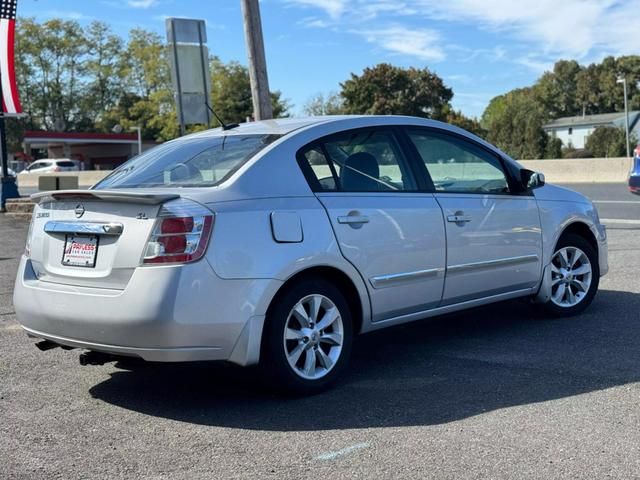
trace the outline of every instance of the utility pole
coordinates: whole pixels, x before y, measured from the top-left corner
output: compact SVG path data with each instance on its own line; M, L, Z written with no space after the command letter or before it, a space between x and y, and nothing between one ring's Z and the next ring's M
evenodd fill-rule
M627 82L625 77L621 77L617 79L617 83L622 83L624 90L624 98L625 118L626 140L626 148L627 158L631 157L630 150L630 139L629 122L628 105L627 86Z
M255 120L271 119L273 117L267 72L259 5L259 0L241 0L246 43L248 56L250 80L251 86Z

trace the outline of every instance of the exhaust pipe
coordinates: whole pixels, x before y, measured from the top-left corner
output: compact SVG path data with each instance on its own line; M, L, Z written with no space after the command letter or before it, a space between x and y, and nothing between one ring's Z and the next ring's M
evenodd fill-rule
M116 360L112 355L105 353L93 351L90 351L79 354L79 361L80 365L84 366L89 365L103 365L106 363L112 362Z

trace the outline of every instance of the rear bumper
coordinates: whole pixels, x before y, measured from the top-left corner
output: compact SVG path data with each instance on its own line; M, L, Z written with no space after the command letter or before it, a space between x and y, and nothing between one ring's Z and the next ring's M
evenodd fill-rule
M136 269L125 290L110 290L58 284L42 281L37 278L28 258L22 257L14 292L14 302L17 318L29 335L49 340L62 345L142 358L146 360L170 362L205 360L230 360L243 365L257 362L259 357L259 340L268 303L282 282L265 279L230 280L218 278L205 260L186 265L174 266L144 267Z

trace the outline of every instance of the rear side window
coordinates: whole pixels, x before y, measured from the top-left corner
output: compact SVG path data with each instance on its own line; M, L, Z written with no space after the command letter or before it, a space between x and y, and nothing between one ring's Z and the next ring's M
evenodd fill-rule
M416 191L416 183L392 131L373 129L365 129L341 133L319 140L302 150L298 156L301 166L307 177L313 190L320 191L368 192L385 192Z
M145 152L128 161L96 185L94 189L119 188L184 187L205 187L218 185L230 176L251 158L279 137L278 135L229 135L214 137L199 137L168 142Z
M56 161L57 165L61 167L75 167L76 165L71 161Z

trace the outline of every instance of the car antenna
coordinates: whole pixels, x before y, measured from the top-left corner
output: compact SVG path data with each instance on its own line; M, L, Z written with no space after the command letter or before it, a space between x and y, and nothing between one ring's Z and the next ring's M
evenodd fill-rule
M237 123L225 124L220 117L219 117L208 103L209 102L205 102L206 106L213 115L217 121L221 124L222 128L222 130L229 130L235 128L239 126Z

